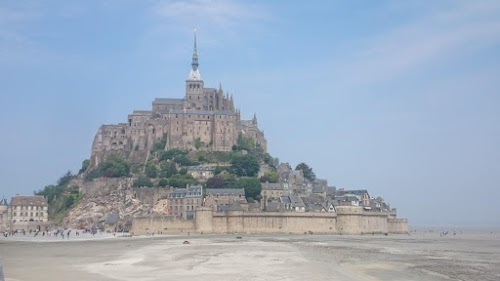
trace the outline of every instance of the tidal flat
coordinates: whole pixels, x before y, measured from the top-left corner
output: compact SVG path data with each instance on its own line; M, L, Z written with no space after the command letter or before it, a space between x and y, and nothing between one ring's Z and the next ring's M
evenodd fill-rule
M243 234L221 235L163 235L132 237L108 237L104 239L87 239L64 241L53 239L17 239L13 237L0 238L0 256L3 261L3 268L6 281L49 280L53 281L108 280L248 280L404 280L500 280L500 233L461 234L442 237L436 232L418 232L411 235L366 235L352 236L330 235L247 235Z

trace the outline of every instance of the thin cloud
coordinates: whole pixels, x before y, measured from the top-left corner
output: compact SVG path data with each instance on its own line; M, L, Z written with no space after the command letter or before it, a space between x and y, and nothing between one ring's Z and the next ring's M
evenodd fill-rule
M194 24L201 21L205 22L209 22L219 27L227 28L236 24L240 24L249 20L258 18L263 15L263 11L257 6L244 5L237 2L225 0L195 0L191 1L179 1L173 2L169 1L158 4L155 8L156 12L161 16L176 22L189 24Z
M153 10L160 20L161 25L170 32L176 32L184 34L189 30L196 28L200 30L201 36L205 46L217 46L223 44L215 38L220 38L223 33L226 41L236 38L240 39L244 33L251 33L255 31L262 31L262 24L269 22L271 18L267 10L264 6L255 4L249 4L228 0L191 0L189 1L163 1L153 6ZM164 33L164 30L159 31Z
M436 61L440 59L445 59L500 42L500 16L500 5L496 2L489 2L487 6L484 1L478 5L474 2L467 2L450 11L436 12L414 23L391 30L380 36L366 41L365 45L371 47L359 50L353 57L349 58L349 64L343 68L346 76L368 81L389 80L398 76L403 73Z

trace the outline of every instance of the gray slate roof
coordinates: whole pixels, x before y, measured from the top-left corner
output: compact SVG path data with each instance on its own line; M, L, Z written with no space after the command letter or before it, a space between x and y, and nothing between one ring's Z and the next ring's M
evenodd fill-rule
M189 171L214 171L215 169L214 167L208 166L190 166L186 169Z
M263 190L283 190L283 186L279 183L269 183L265 182L267 183L261 183L262 189Z
M241 206L241 205L237 203L234 203L227 206L219 206L219 210L222 211L244 211L244 210Z
M12 197L11 202L11 206L47 206L47 200L42 196L36 196L38 195L30 196L21 196L20 195Z
M278 212L280 210L280 206L281 206L280 202L276 202L272 201L274 202L267 202L265 206L266 210L266 211L271 212Z
M185 188L177 188L169 194L168 198L173 199L178 198L182 198L189 197L187 198L194 197L201 197L202 195L202 186L189 186Z
M230 195L237 195L242 194L242 196L245 196L245 192L244 189L240 189L222 188L209 188L211 189L207 189L207 194L211 194L216 195L216 194L223 195L225 194Z
M184 99L166 98L155 98L155 101L154 99L153 104L182 104L184 103Z

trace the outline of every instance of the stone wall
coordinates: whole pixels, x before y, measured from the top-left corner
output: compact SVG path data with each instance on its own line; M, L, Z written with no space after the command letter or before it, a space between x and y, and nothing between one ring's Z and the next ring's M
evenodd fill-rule
M336 234L407 233L407 219L389 219L387 213L379 212L364 212L362 207L348 206L339 206L336 213L294 213L268 212L254 213L238 211L220 213L213 212L211 208L201 207L196 210L196 220L183 220L173 217L162 216L154 217L134 217L132 231L137 234L142 234L155 231L171 232L224 233L311 233Z
M156 233L182 233L195 232L195 220L185 220L177 217L169 216L140 216L134 218L132 229L132 232L137 234Z
M391 233L399 233L404 234L408 233L408 223L407 219L388 219L388 232Z

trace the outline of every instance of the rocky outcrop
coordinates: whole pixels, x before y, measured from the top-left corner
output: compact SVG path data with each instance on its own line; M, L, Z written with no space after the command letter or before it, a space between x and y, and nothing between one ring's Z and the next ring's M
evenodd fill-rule
M164 213L165 209L165 203L162 199L168 197L169 189L161 188L131 188L132 179L128 178L120 179L97 179L91 182L76 181L72 184L79 186L82 197L78 203L70 211L64 222L66 226L77 227L85 227L113 225L117 226L120 224L124 225L131 222L133 217L139 215L145 215L149 213L155 213L155 209L160 213ZM119 219L115 222L105 221L112 214L117 214Z

